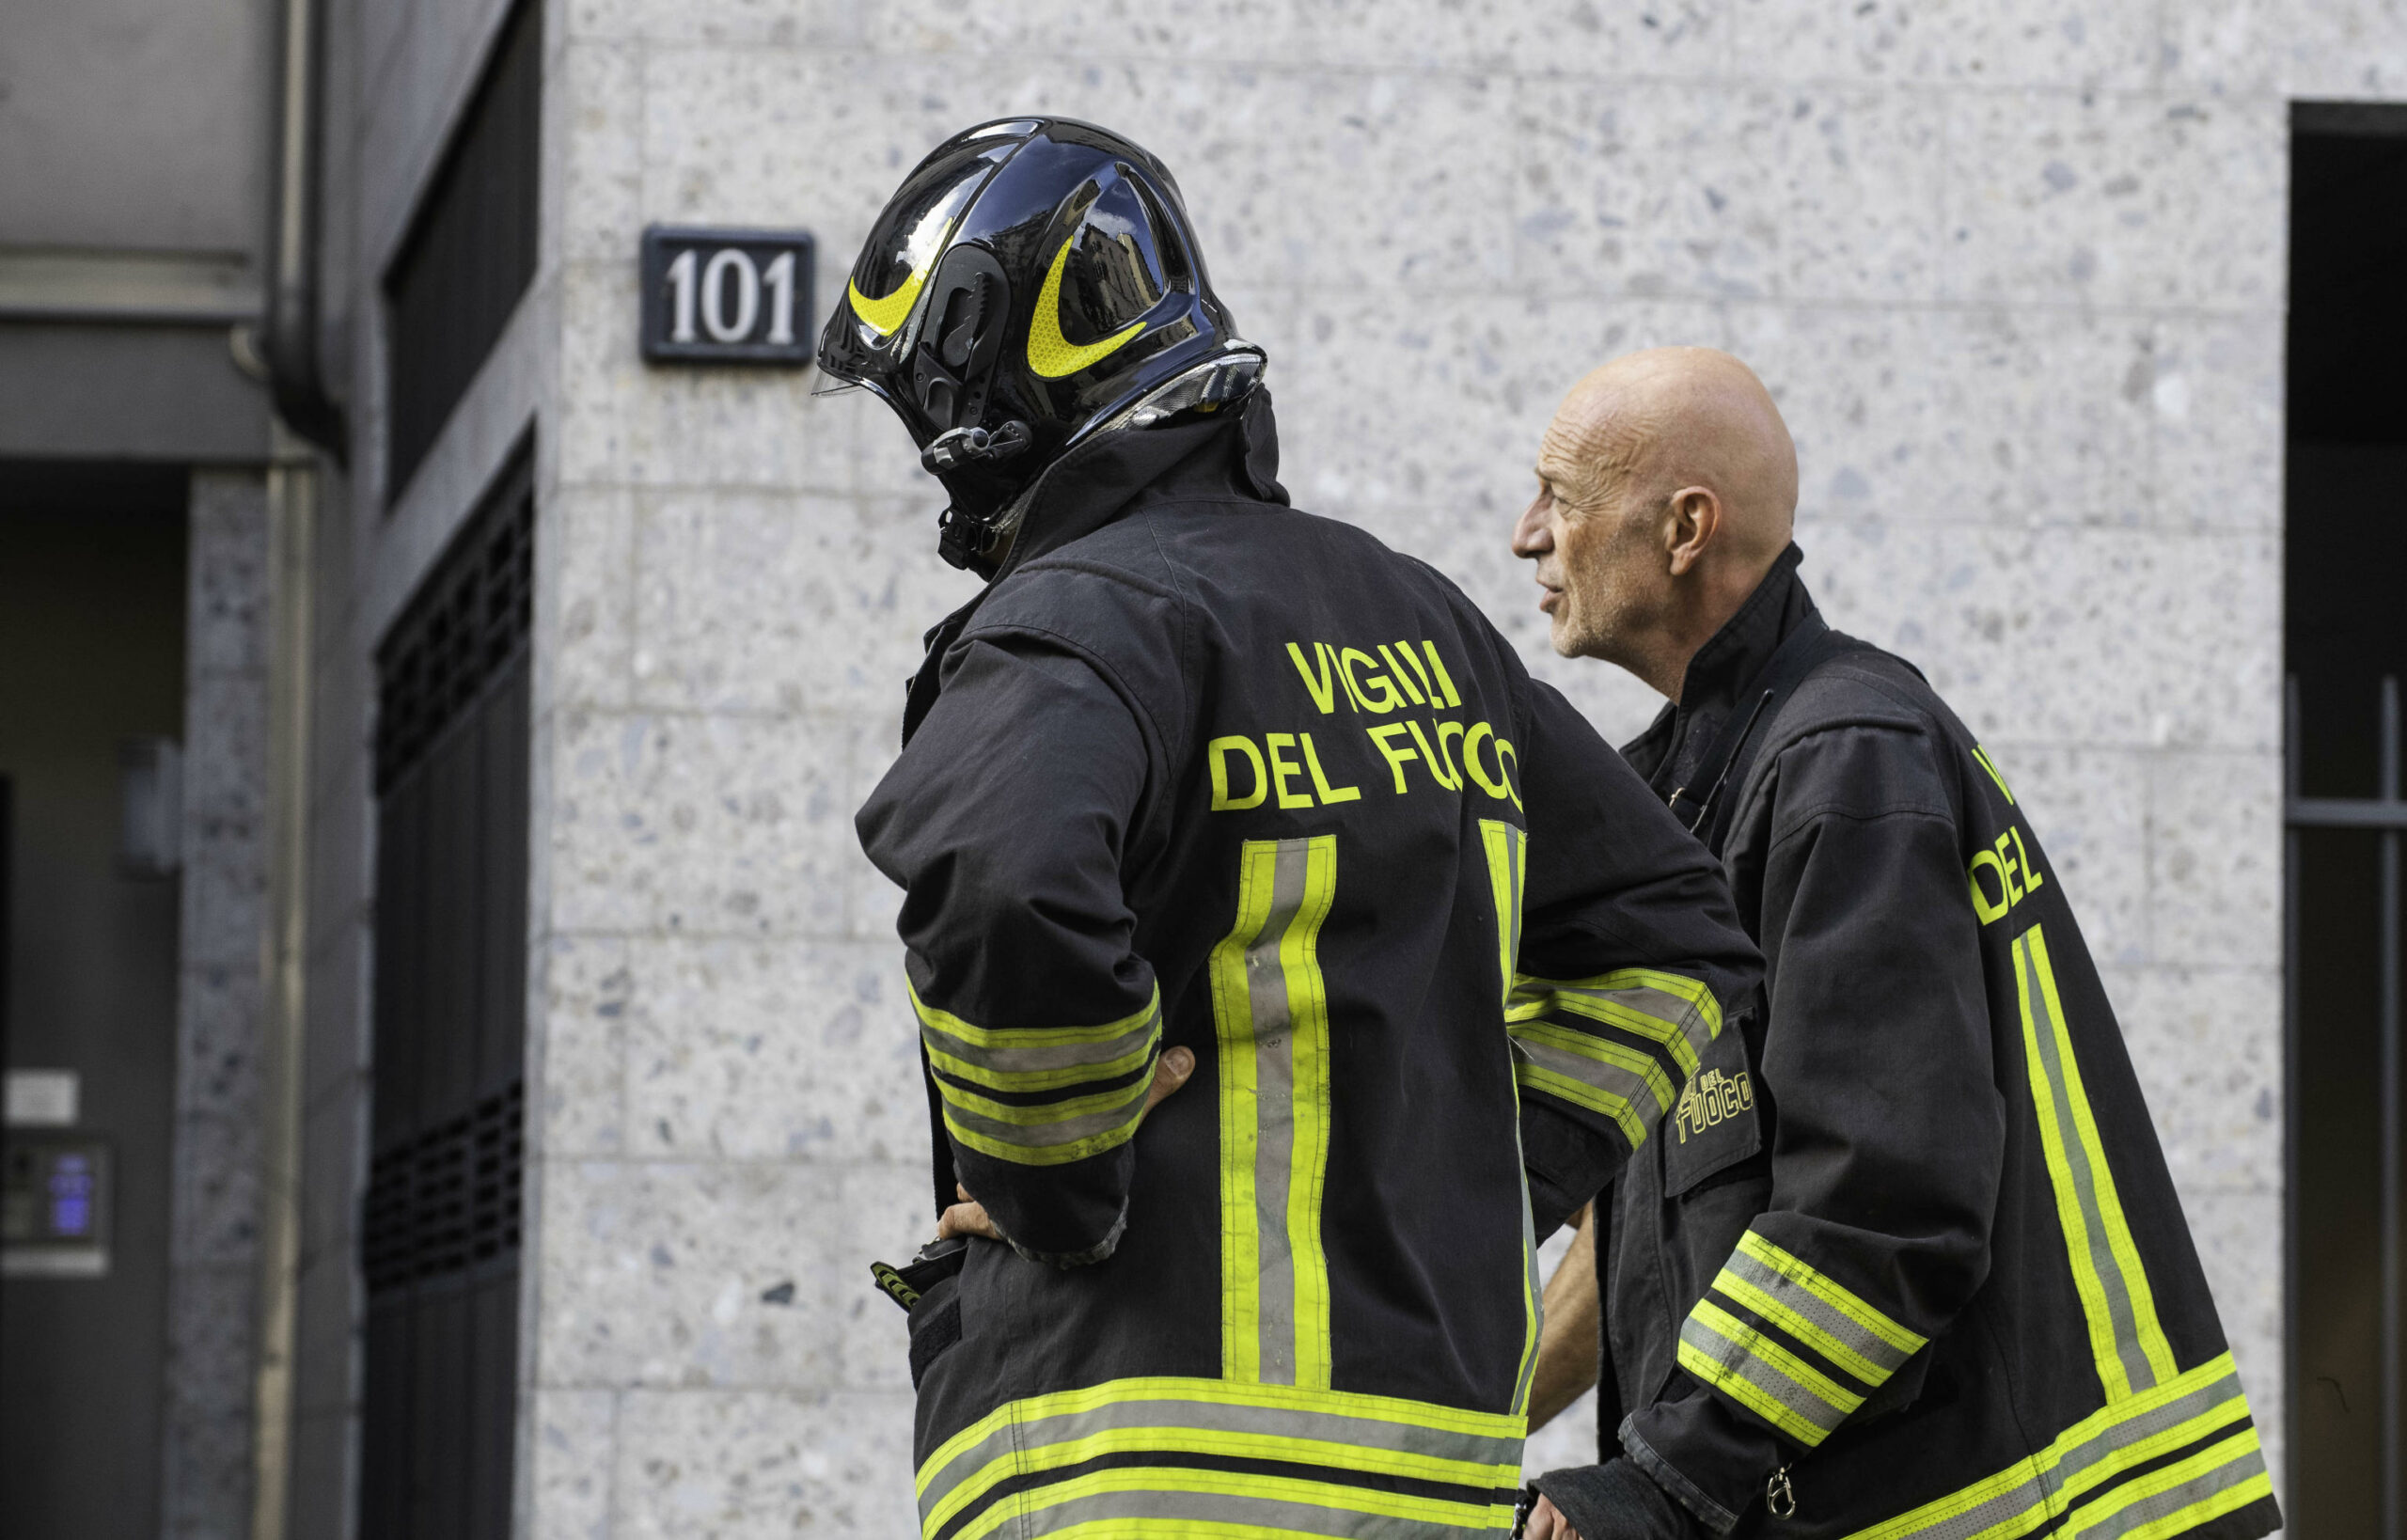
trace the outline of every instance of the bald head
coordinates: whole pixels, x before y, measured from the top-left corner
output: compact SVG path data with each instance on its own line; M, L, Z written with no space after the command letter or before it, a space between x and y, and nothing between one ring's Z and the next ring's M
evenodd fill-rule
M1689 657L1734 613L1790 541L1798 486L1795 448L1777 408L1756 374L1730 354L1705 348L1662 348L1628 354L1597 368L1572 387L1546 431L1536 467L1540 492L1515 530L1515 551L1535 561L1558 652L1618 662L1676 700Z

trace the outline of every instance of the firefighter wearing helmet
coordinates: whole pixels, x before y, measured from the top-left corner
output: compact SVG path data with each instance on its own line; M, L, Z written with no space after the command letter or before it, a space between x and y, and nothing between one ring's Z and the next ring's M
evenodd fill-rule
M1709 856L1446 579L1356 528L1291 510L1282 488L1263 358L1212 293L1179 191L1161 163L1116 134L1061 118L990 122L948 140L909 175L874 228L820 345L822 369L887 401L950 495L940 548L990 582L936 630L906 703L904 749L857 820L869 857L905 890L899 923L930 1098L940 1240L879 1281L909 1311L920 1524L928 1540L1079 1532L1498 1535L1510 1529L1537 1331L1534 1245L1629 1161L1755 987L1760 969Z

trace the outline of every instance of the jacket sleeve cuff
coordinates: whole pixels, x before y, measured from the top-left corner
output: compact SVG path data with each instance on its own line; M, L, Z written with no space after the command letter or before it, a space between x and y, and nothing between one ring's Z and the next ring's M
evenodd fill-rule
M1663 1488L1628 1460L1617 1459L1600 1465L1550 1471L1533 1483L1580 1535L1597 1540L1694 1540L1695 1526Z
M1793 1451L1770 1433L1734 1412L1717 1394L1684 1375L1676 1375L1662 1398L1628 1415L1617 1433L1629 1458L1680 1501L1709 1533L1725 1535L1762 1497L1766 1479L1792 1458Z
M1066 1269L1093 1265L1109 1258L1114 1251L1125 1229L1127 1220L1127 1202L1124 1200L1119 1213L1101 1240L1093 1246L1076 1252L1050 1252L1036 1250L1005 1234L1006 1243L1022 1258L1061 1269Z
M1541 1243L1617 1175L1628 1159L1628 1148L1617 1140L1597 1134L1551 1108L1523 1100L1520 1114L1521 1142L1536 1238Z
M1709 1496L1656 1451L1636 1427L1638 1417L1634 1412L1624 1420L1617 1434L1629 1461L1681 1504L1709 1534L1717 1536L1727 1535L1737 1525L1739 1514Z

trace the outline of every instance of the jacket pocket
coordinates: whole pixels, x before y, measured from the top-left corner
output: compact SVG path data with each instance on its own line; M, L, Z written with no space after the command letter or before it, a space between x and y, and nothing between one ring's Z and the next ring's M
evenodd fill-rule
M929 1367L946 1351L960 1342L963 1334L959 1292L960 1282L957 1271L930 1285L909 1311L907 1328L909 1341L908 1362L913 1386L917 1391Z
M1759 1154L1764 1149L1759 1092L1745 1045L1745 1034L1736 1022L1702 1053L1697 1068L1679 1090L1673 1109L1660 1132L1665 1198L1677 1200L1722 1173Z

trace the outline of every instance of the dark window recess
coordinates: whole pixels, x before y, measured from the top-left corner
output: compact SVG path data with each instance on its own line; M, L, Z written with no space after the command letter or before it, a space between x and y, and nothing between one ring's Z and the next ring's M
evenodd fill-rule
M398 497L490 352L532 278L536 266L541 84L540 5L521 0L498 36L491 59L422 197L385 280L389 375L387 497Z
M2305 1540L2407 1535L2407 1086L2401 1086L2402 838L2407 838L2399 695L2407 681L2407 610L2397 595L2407 555L2407 106L2301 102L2292 107L2290 294L2288 359L2286 648L2289 676L2287 911L2289 1474L2284 1502L2288 1534Z
M533 525L529 450L523 448L390 632L379 654L378 809L371 1160L361 1222L361 1266L369 1289L359 1498L361 1540L506 1540L511 1516L525 1103L523 1064L528 826L528 660Z

